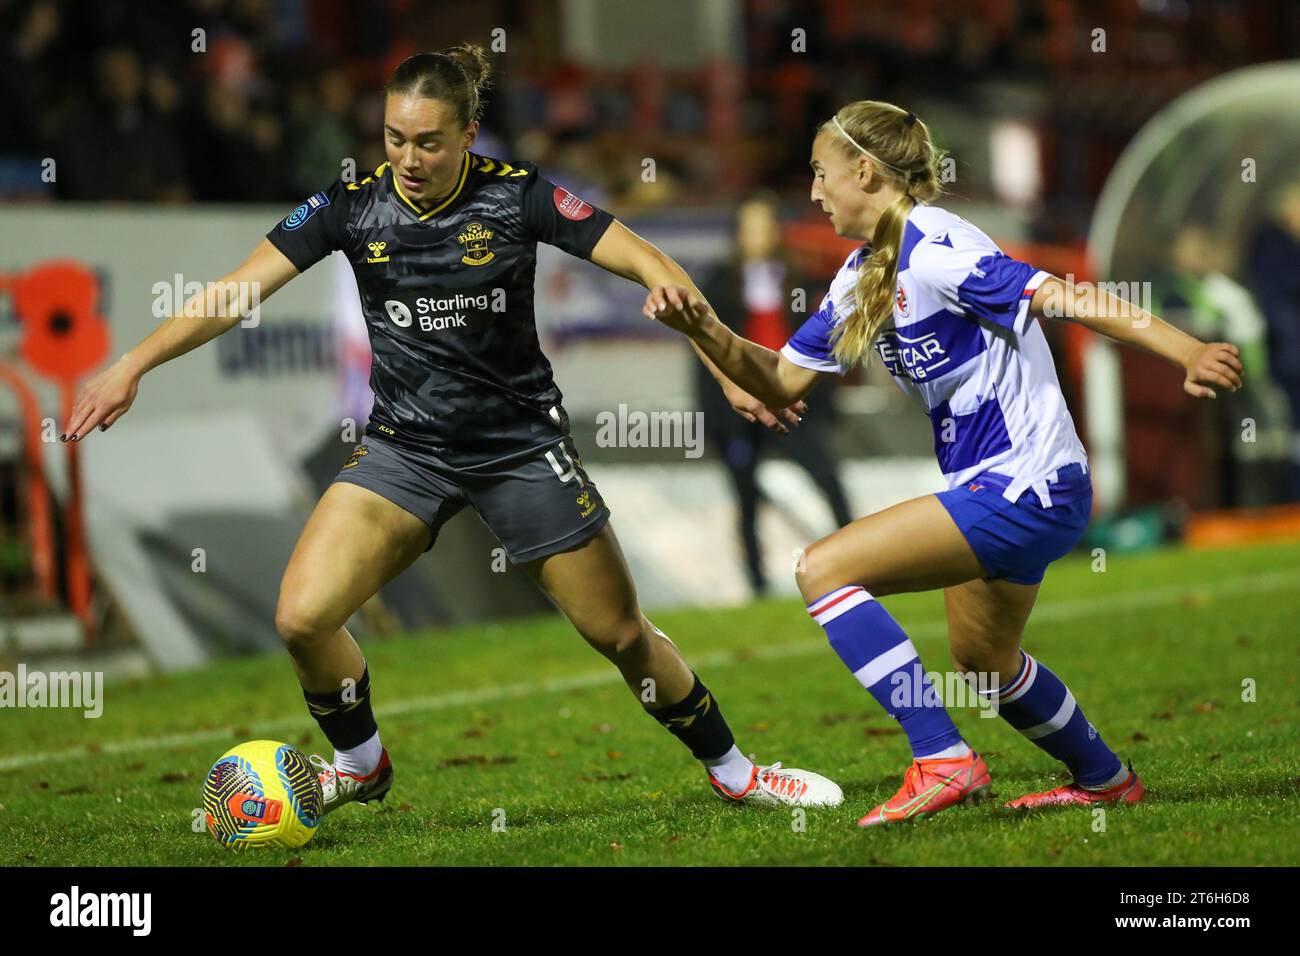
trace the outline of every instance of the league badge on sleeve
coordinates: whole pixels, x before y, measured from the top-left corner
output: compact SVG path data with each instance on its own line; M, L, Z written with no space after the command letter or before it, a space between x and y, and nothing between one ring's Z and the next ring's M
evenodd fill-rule
M300 227L320 209L330 205L330 200L323 191L315 194L297 207L285 220L283 225L286 230L294 230Z

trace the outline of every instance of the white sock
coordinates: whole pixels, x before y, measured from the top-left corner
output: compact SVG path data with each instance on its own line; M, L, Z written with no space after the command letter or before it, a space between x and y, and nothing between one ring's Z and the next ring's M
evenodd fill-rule
M1124 782L1128 779L1130 772L1126 766L1121 766L1121 769L1110 779L1099 784L1088 786L1083 786L1083 789L1091 791L1099 791L1109 789L1117 786Z
M935 753L923 755L916 759L955 758L963 757L971 753L971 749L963 740L949 747Z
M736 793L744 790L750 782L754 765L752 761L747 757L734 744L728 752L716 760L702 761L711 774L729 791Z
M363 777L374 771L381 759L382 747L378 730L372 737L357 747L341 750L335 750L334 765L336 770Z

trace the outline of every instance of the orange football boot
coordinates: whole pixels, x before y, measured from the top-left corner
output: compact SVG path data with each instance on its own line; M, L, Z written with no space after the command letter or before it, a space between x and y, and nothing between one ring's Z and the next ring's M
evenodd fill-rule
M1130 763L1128 778L1116 786L1102 790L1088 790L1073 782L1051 790L1026 795L1004 804L1008 809L1029 809L1046 806L1077 805L1087 805L1105 803L1138 803L1144 798L1145 789Z
M901 787L891 799L879 805L858 821L859 828L917 819L936 813L953 805L978 803L990 795L990 774L984 761L973 751L960 758L939 758L915 759L907 771Z

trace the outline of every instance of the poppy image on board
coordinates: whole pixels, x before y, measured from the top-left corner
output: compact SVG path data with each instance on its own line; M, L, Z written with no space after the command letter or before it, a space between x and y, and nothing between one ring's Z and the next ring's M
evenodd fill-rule
M99 367L109 350L109 329L99 311L100 285L96 274L78 262L54 261L41 264L11 279L9 285L14 311L22 322L24 333L19 348L20 355L32 369L45 377L69 384Z

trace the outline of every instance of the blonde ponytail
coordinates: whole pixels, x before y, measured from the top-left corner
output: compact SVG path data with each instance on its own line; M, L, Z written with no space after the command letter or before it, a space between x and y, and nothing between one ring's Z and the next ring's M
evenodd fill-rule
M852 312L832 333L832 349L837 360L846 367L867 363L876 337L892 316L901 245L907 217L918 202L930 202L942 193L938 172L943 154L934 147L928 128L914 115L891 104L875 101L858 101L845 106L820 128L834 130L844 152L854 159L865 153L875 163L875 171L882 179L899 187L904 193L883 211L872 236L869 255L863 256L859 264Z

